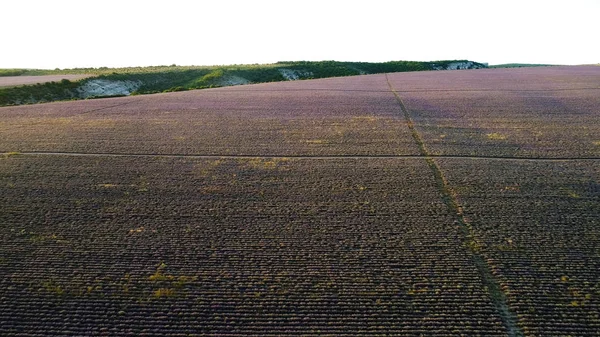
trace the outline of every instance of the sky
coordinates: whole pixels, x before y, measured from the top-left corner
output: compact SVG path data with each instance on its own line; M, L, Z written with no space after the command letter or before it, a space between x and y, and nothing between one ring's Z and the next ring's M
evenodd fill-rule
M427 61L465 59L492 64L513 63L565 64L600 64L600 0L522 0L484 1L464 0L370 1L288 0L271 1L261 0L164 1L110 0L95 1L69 0L1 0L0 5L0 68L53 68L119 67L162 65L213 65L271 63L279 61L324 60L382 62L396 60Z

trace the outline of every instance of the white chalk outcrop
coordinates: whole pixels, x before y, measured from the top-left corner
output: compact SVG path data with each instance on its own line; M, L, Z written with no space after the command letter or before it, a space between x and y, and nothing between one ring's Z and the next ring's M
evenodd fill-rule
M223 86L228 86L243 85L248 84L251 82L250 81L242 77L233 75L231 76L227 76L222 80L220 84Z
M140 87L142 83L139 81L114 81L102 79L93 79L88 81L87 81L77 89L80 97L85 98L99 96L114 96L129 95Z
M312 72L295 70L291 69L278 69L281 74L285 79L290 81L295 80L304 79L312 77L314 75Z
M483 67L481 65L471 61L466 61L464 62L452 62L446 65L447 66L439 65L435 65L434 64L433 69L438 70L451 70L472 69L478 69Z

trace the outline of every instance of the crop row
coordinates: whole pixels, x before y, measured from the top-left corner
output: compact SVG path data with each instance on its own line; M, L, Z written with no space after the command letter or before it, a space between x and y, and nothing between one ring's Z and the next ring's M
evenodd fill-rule
M0 109L1 151L93 152L135 154L230 154L279 156L231 159L166 156L79 156L6 154L0 157L0 335L321 335L466 335L503 336L512 329L501 322L504 301L492 286L497 282L518 329L528 336L560 335L596 336L600 330L598 231L600 176L598 160L540 161L478 159L435 159L436 167L426 164L432 160L401 158L352 158L363 155L419 154L419 141L430 154L524 157L598 157L596 116L598 68L561 67L530 70L480 70L472 72L397 74L387 76L416 124L410 131L384 75L251 86L246 87ZM282 158L296 155L344 155L348 158Z
M492 69L473 72L451 72L433 82L431 74L389 74L390 82L400 94L416 125L417 129L431 154L445 155L564 158L600 157L600 126L597 122L600 99L600 69L596 67L551 67L518 71L506 69Z
M441 201L435 183L421 172L428 170L424 160L398 159L278 160L272 159L106 158L15 155L0 161L0 185L10 186L0 198L2 205L0 299L0 318L7 333L90 330L97 334L126 325L120 334L184 333L238 335L286 335L325 334L338 335L429 334L452 335L457 331L474 335L503 336L503 329L478 272L449 211Z
M562 335L595 336L600 332L600 256L600 230L598 226L600 211L600 173L598 161L557 161L541 162L519 161L492 161L445 159L440 161L451 186L456 192L467 218L472 225L476 236L482 240L480 248L508 297L509 305L517 315L519 325L528 336Z
M0 151L31 151L113 153L242 155L342 155L419 154L403 119L398 116L399 108L383 77L378 75L354 78L346 83L333 79L281 88L272 84L254 86L245 90L224 89L111 99L1 108L0 115L3 138ZM354 87L374 88L360 91Z

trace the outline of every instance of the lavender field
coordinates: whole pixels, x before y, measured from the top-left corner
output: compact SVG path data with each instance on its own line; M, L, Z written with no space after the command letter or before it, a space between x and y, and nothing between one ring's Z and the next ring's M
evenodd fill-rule
M600 66L553 67L397 73L251 85L161 94L0 108L0 336L598 336L600 330Z

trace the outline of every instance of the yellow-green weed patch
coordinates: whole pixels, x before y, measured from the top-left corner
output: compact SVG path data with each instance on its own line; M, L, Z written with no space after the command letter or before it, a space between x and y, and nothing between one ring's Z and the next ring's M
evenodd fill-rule
M487 134L488 139L493 140L503 140L507 139L507 136L503 134L495 132L493 133L491 133Z

